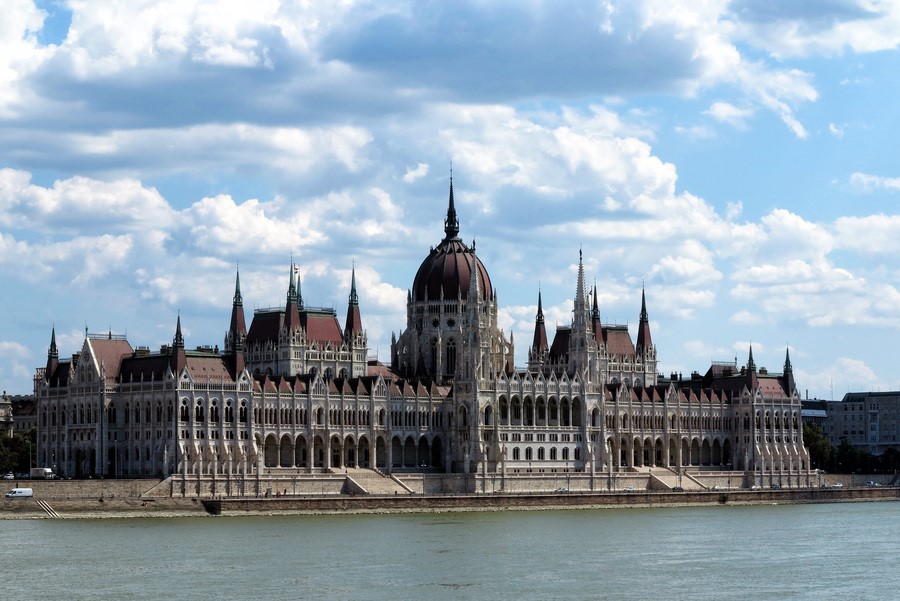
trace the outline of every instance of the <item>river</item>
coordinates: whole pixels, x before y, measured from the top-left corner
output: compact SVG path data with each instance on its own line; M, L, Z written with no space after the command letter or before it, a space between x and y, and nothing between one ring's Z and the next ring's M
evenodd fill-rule
M27 520L0 520L0 566L5 599L138 600L148 599L301 600L509 599L518 601L568 599L652 600L657 599L851 599L900 599L900 502L838 504L481 512L426 514L256 517Z

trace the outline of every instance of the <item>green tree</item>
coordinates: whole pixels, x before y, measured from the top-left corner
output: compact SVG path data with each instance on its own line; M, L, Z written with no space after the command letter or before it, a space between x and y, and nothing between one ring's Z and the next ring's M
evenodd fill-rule
M810 455L811 467L819 469L824 469L830 466L830 462L834 450L828 439L817 424L809 423L803 423L803 436L804 442L809 449Z
M13 436L0 439L0 472L5 473L11 471L19 473L28 471L32 464L29 458L33 456L35 448L36 433L33 429L22 434L16 433Z

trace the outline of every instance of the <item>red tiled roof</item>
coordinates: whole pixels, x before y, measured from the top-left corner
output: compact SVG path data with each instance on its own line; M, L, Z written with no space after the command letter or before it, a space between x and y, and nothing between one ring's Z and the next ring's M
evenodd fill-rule
M258 341L263 342L269 340L277 340L282 327L284 316L283 311L265 311L254 314L246 340L248 345Z
M133 350L129 342L124 339L89 339L97 367L103 366L105 370L106 380L110 382L117 380L119 375L120 369L123 359L132 354Z
M342 342L343 338L340 326L335 315L329 312L305 311L301 315L301 324L305 331L308 340L320 343L330 342L338 347Z
M229 371L223 356L198 356L189 351L186 358L187 362L186 366L191 377L196 382L207 382L234 381Z
M635 348L626 327L604 326L603 329L605 338L607 345L607 351L609 355L628 356L635 356Z
M571 328L561 326L557 328L549 353L551 357L557 360L563 359L567 356L569 348L569 341L571 333Z

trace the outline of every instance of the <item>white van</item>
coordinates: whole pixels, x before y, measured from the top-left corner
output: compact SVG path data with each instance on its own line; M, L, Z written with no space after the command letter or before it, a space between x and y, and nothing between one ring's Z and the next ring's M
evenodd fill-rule
M33 488L14 488L4 495L7 499L19 498L29 498L33 497Z

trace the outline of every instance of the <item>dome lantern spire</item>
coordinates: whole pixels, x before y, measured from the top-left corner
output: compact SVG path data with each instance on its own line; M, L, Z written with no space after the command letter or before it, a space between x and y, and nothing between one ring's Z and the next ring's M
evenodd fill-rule
M458 237L459 231L459 223L455 207L454 200L453 185L452 166L451 164L450 180L449 199L447 215L445 222L445 239L454 239Z

